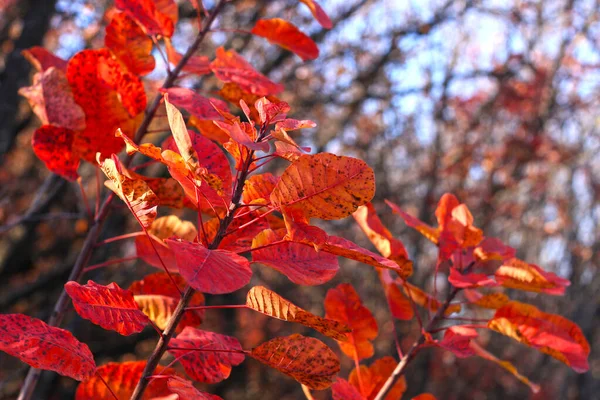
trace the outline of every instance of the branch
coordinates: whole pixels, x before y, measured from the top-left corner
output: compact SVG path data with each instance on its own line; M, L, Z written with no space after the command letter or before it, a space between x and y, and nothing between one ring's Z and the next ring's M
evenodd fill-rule
M78 257L69 276L68 281L78 281L81 277L84 269L91 257L94 248L110 210L112 201L115 197L113 193L109 193L105 198L87 235ZM162 86L163 89L172 87L183 68L202 43L217 15L223 7L227 0L220 0L213 12L206 21L206 25L177 65L168 76ZM147 109L144 119L135 133L134 139L137 144L143 137L156 114L163 94L158 93ZM19 395L18 400L30 400L41 374L41 370L30 368ZM52 314L48 322L49 326L59 326L67 309L69 297L63 290L55 306ZM132 158L131 156L126 159L125 165L129 165Z
M448 295L445 301L432 318L425 329L421 334L418 340L414 342L409 351L401 358L396 367L385 383L377 394L374 400L384 400L397 381L404 373L406 368L410 362L416 355L421 345L425 342L426 334L431 333L435 326L444 315L451 302L460 291L460 288L453 288Z

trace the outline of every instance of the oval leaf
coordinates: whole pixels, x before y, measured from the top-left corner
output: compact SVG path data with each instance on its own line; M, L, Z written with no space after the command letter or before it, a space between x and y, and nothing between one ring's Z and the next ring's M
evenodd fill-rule
M76 311L81 317L89 320L95 324L99 325L105 329L113 330L123 335L130 335L142 331L149 321L147 316L143 312L139 310L131 292L120 288L115 282L107 286L100 285L90 280L86 285L81 285L74 281L70 281L65 284L65 289L67 293L71 298Z
M178 239L169 239L165 241L174 252L180 274L184 277L190 286L203 293L218 294L229 293L239 289L248 283L253 273L247 259L235 253L225 250L210 250L200 244L190 242Z
M290 336L275 338L252 349L251 356L261 362L291 377L311 389L320 390L325 389L331 386L335 375L341 370L338 358L329 347L317 339L295 334Z
M92 353L86 344L79 342L69 331L51 326L40 320L21 314L0 314L0 349L35 368L54 371L62 375L81 381L88 379L93 376L96 368Z
M265 38L271 42L291 51L300 57L303 61L311 60L317 58L319 54L318 48L314 41L308 36L300 31L295 25L285 20L278 18L263 20L258 20L251 32L256 35Z
M272 205L277 208L284 206L291 207L301 210L308 219L312 217L330 220L344 218L352 213L360 206L371 200L375 190L375 180L373 171L365 162L355 158L339 156L328 153L321 153L314 155L302 155L285 170L270 196Z
M69 180L76 180L78 176L77 172L80 162L79 157L73 154L72 149L72 144L76 133L69 129L50 125L44 125L36 130L33 135L32 144L34 152L39 159L44 162L47 168L51 171Z
M286 321L299 323L305 326L312 328L325 335L340 341L344 341L348 339L345 334L351 331L349 327L342 323L317 316L299 307L272 291L262 286L255 286L247 293L246 305L250 308L266 315Z

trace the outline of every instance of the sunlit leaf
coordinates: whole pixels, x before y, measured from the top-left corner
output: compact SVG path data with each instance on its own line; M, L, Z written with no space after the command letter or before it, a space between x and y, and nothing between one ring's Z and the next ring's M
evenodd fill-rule
M76 133L68 129L51 125L44 125L35 131L32 138L32 145L34 152L39 159L43 161L49 170L67 179L72 180L77 179L78 175L77 171L80 163L80 159L72 153L71 149L75 134Z
M356 369L352 370L349 376L349 383L355 387L362 395L365 399L370 400L374 399L397 365L397 361L392 357L388 356L377 360L368 367L363 365L360 366L360 374L362 386L359 383L358 374ZM407 388L404 376L402 376L392 387L384 400L391 400L400 399Z
M231 371L231 367L240 364L245 359L240 343L236 338L190 327L186 327L181 334L172 339L169 344L169 352L179 359L187 374L193 379L200 382L213 383L219 382L227 378Z
M205 75L211 73L210 64L210 60L208 57L199 55L192 55L183 66L182 70L189 73L197 75ZM176 51L176 50L172 45L170 39L165 38L165 46L168 60L173 66L177 66L181 61L183 59L183 55Z
M152 54L153 44L152 39L146 35L140 26L130 17L125 13L115 13L106 28L105 44L130 71L138 75L145 75L153 71L155 67L155 60Z
M324 251L317 252L311 245L283 240L283 236L278 234L270 229L263 231L255 237L252 243L252 262L264 264L277 270L288 277L294 283L306 285L317 285L328 281L333 278L339 269L337 257Z
M203 293L218 294L229 293L239 289L247 284L250 280L252 273L247 259L235 253L225 250L210 250L202 245L179 239L169 239L165 242L174 252L180 274L184 277L190 286Z
M277 18L265 19L258 20L252 29L251 33L265 38L271 42L291 51L296 54L305 61L314 59L318 57L319 53L318 47L310 37L303 33L293 24L285 20Z
M308 327L312 328L325 335L340 341L348 340L346 335L351 329L342 323L317 316L299 307L272 291L262 286L255 286L248 292L246 300L246 305L250 308L266 315L286 321L299 323Z
M69 331L48 325L41 320L21 314L0 314L0 350L5 352L17 358L35 368L54 371L62 375L81 381L88 379L94 374L96 367L92 354L87 345L78 341Z
M455 268L450 268L450 273L448 277L448 282L454 286L458 288L468 288L487 287L498 286L497 282L492 278L488 277L488 275L483 273L471 273L463 274Z
M144 28L148 35L155 35L159 34L168 37L172 36L174 31L174 21L167 15L158 10L154 0L115 0L115 6L126 13L131 17L137 20Z
M310 10L314 17L324 29L331 29L333 25L329 17L317 2L313 0L298 0L307 6Z
M161 93L167 93L169 101L174 105L185 110L192 115L203 120L223 120L223 117L215 109L213 105L214 99L210 99L200 95L190 89L178 87L174 87L166 89L162 89Z
M344 218L354 212L356 208L368 202L374 196L375 183L373 170L363 161L349 157L338 156L328 153L320 153L315 155L302 155L285 170L271 195L271 202L273 206L279 208L283 206L301 209L307 218L315 217L328 220Z
M129 400L136 386L141 377L146 365L146 361L127 361L119 363L113 362L98 367L97 374L86 381L78 385L74 400L115 400L115 399L102 380L106 381L119 400ZM142 397L143 400L149 400L157 397L169 395L171 392L167 386L167 379L152 379ZM166 368L161 371L161 375L173 375L177 372L171 368Z
M409 214L403 210L397 205L388 200L385 200L386 204L396 213L401 216L405 223L409 226L415 229L425 237L434 243L438 245L439 237L439 232L434 228L414 217Z
M54 67L61 71L66 72L68 62L65 60L54 55L44 48L39 46L35 46L22 51L22 55L32 64L37 71L44 71L50 68L50 67Z
M230 50L226 51L222 46L216 50L216 58L210 65L211 70L213 71L218 79L224 82L229 82L236 83L244 90L256 95L265 96L278 93L284 90L282 85L273 82L263 75L258 72L241 56L234 50Z
M499 292L492 293L484 295L475 290L465 290L463 292L468 300L472 303L480 307L484 308L493 309L497 309L503 306L509 302L510 298L506 294Z
M378 333L377 323L370 311L363 305L359 296L350 284L340 284L335 288L329 289L326 296L325 303L326 318L332 319L342 322L351 328L352 332L347 334L348 341L338 343L341 349L348 357L353 358L362 359L371 357L374 353L374 349L371 341L377 337Z
M340 369L339 361L336 355L323 343L317 339L295 334L290 336L275 338L252 349L251 356L261 362L293 378L311 389L321 390L332 386L333 379Z
M472 341L479 335L476 330L472 328L461 326L454 326L447 329L442 340L436 342L436 345L451 352L456 356L460 358L470 357L475 354L475 353L471 346Z
M244 186L244 190L242 196L242 201L246 204L267 205L270 200L270 195L278 181L279 178L268 172L263 174L254 175L247 179Z
M95 324L99 325L105 329L113 330L123 335L130 335L134 333L141 332L149 322L148 318L138 307L130 291L122 289L114 282L106 286L100 285L90 280L86 285L81 285L74 281L70 281L65 284L65 290L72 300L76 311L81 317L89 320Z
M488 327L517 341L545 353L568 365L579 374L585 372L589 369L588 358L590 351L590 347L580 328L570 320L558 315L543 312L531 305L515 301L511 301L496 311L495 316L488 322Z
M545 271L535 264L530 264L518 259L514 258L505 262L496 270L495 277L496 281L504 287L535 292L541 292L553 295L564 295L566 287L570 286L570 281L560 277L553 273Z

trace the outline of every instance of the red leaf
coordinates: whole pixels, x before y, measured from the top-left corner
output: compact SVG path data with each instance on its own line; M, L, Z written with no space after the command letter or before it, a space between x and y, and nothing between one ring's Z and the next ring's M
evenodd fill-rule
M515 301L511 301L496 311L495 315L488 323L489 328L549 355L568 365L575 371L579 373L586 372L589 368L588 359L590 351L590 346L580 328L573 322L559 315L545 313L531 305Z
M231 367L238 365L243 362L245 357L243 353L231 352L232 351L242 351L241 345L236 338L190 327L186 327L183 332L170 341L170 347L169 352L179 359L187 374L193 379L200 382L213 383L219 382L227 378L231 371ZM184 348L187 350L178 350L175 348ZM226 350L224 351L210 351L212 350Z
M234 50L226 51L222 46L216 50L216 58L210 65L211 70L215 73L216 77L223 82L232 82L237 84L244 90L260 96L265 96L278 93L283 91L284 87L271 81L266 77L258 72L241 56Z
M252 245L252 249L258 249L252 251L252 259L253 263L259 263L267 265L277 270L288 277L294 283L306 285L316 285L324 283L333 278L339 269L337 258L333 255L322 251L318 252L311 246L306 244L286 241L282 240L282 236L270 229L266 229L254 238Z
M298 0L307 6L310 10L312 14L322 27L326 29L331 29L333 25L329 17L317 2L313 0Z
M174 21L167 15L164 14L158 10L153 0L115 0L115 6L119 9L125 12L131 17L137 20L144 28L149 35L155 35L159 34L168 37L172 36L174 31Z
M199 75L205 75L211 73L210 64L210 60L207 56L192 55L185 64L182 69L184 71L192 74ZM169 61L173 66L177 66L181 62L183 55L176 51L172 45L170 39L165 38L165 45L166 49L167 57Z
M347 381L343 379L338 377L337 379L331 387L332 391L333 400L364 400L364 398L357 389L353 386Z
M39 71L45 71L51 67L55 67L59 70L66 72L68 62L47 51L45 48L39 46L35 46L28 49L22 51L23 56Z
M397 205L388 200L385 200L386 204L394 211L392 212L399 214L407 225L415 229L424 236L431 241L436 244L438 244L439 238L439 232L434 228L407 213L403 210Z
M131 18L125 13L115 13L106 28L105 44L117 57L120 61L124 63L131 72L138 75L145 75L153 71L155 67L155 60L152 54L153 44L152 39L146 35L140 26Z
M231 123L220 121L214 121L214 124L228 134L233 141L248 148L253 150L267 152L269 149L269 144L266 142L257 142L253 141L251 137L242 129L242 126L239 122L235 121Z
M475 273L461 274L458 270L454 268L450 268L450 273L448 277L448 281L455 287L460 288L468 288L487 287L491 287L499 285L493 278L488 277L488 275L483 273Z
M254 237L269 226L268 222L263 218L245 227L240 229L240 227L254 220L260 216L260 212L250 212L240 209L230 225L228 231L232 234L227 234L220 243L218 249L228 250L237 253L245 252L250 250L252 245L252 241ZM202 241L207 246L214 241L219 229L220 223L219 219L215 217L205 222L202 233L206 233L206 241L202 234Z
M139 77L130 72L125 70L108 49L84 50L78 53L70 59L67 69L67 77L71 86L76 103L84 110L86 118L86 129L76 135L73 148L76 154L88 161L94 163L96 159L96 153L100 152L103 158L108 158L114 153L118 153L123 147L123 141L113 135L119 127L127 137L133 137L138 123L134 117L141 113L146 108L146 97L143 85Z
M32 144L34 152L39 159L43 161L49 170L69 180L76 180L78 176L77 172L80 162L79 158L72 153L71 148L75 133L67 128L63 128L50 125L45 125L35 130L32 140Z
M553 295L564 295L566 287L570 286L570 281L560 277L553 273L544 270L540 267L534 264L530 264L519 259L513 258L503 263L495 272L495 278L498 283L504 287L535 292L541 292Z
M270 195L278 181L279 178L268 172L266 173L251 176L245 183L242 198L244 204L248 204L265 205L269 203Z
M360 391L366 400L373 400L397 366L397 361L392 357L388 356L377 360L368 367L364 365L360 365L360 372L361 382L358 378L358 374L356 369L352 370L349 376L349 382ZM405 379L403 375L394 385L386 396L384 400L395 400L401 398L407 387Z
M180 273L186 280L191 287L203 293L218 294L229 293L237 290L249 283L252 273L247 259L232 252L224 250L210 250L200 244L190 242L179 239L169 239L165 242L174 252Z
M118 399L126 400L130 398L138 382L141 378L146 365L146 361L129 361L120 363L112 362L98 367L97 374L90 379L79 384L75 396L75 400L115 400L112 394L107 388L102 379L109 384L112 390L116 395ZM168 387L165 379L152 379L147 388L142 399L147 400L162 396L166 396L171 393ZM166 368L161 371L161 375L174 375L176 371L171 368Z
M373 356L374 350L371 340L377 337L378 331L377 323L370 311L362 305L362 301L354 289L350 284L340 284L335 288L328 290L325 301L326 318L336 320L344 323L352 329L352 332L347 334L348 338L348 342L338 342L342 351L350 358L364 359Z
M447 329L442 340L436 343L440 347L452 352L455 355L460 358L465 358L476 354L471 346L471 341L479 335L476 330L471 328L460 326L454 326Z
M89 320L93 323L99 325L105 329L113 330L123 335L130 335L142 331L149 322L148 318L138 307L131 292L120 288L116 283L112 283L107 286L100 285L90 280L86 285L81 285L74 281L70 281L65 284L65 289L67 293L71 298L76 311L82 317Z
M399 320L411 320L414 316L414 309L411 302L403 293L393 279L389 270L380 270L379 272L392 315Z
M62 375L81 381L88 379L95 374L96 366L92 354L87 345L78 341L69 331L50 326L41 320L20 314L0 314L0 349L35 368L54 371Z
M289 22L279 18L264 20L258 20L251 32L254 34L265 38L271 42L291 51L296 54L305 61L317 58L319 54L318 48L314 41L308 36L300 31L296 26Z
M179 396L177 400L222 400L222 398L216 395L201 392L195 388L191 382L182 378L175 376L169 377L167 381L168 387L171 391Z
M220 121L224 119L219 112L216 111L212 103L212 100L198 94L190 89L178 87L174 87L166 89L161 89L161 93L168 93L168 98L171 103L180 108L182 108L192 115L202 120L218 120Z

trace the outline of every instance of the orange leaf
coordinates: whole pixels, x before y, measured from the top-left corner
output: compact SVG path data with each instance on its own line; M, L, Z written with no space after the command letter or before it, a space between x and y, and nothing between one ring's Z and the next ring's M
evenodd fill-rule
M327 252L379 268L383 268L395 271L402 277L405 278L412 274L412 262L405 263L401 266L389 259L380 256L368 250L363 248L348 240L337 236L329 236L327 242L320 248L324 251Z
M347 381L343 379L338 377L332 386L332 392L333 400L364 400L364 398L357 389L353 386Z
M113 153L112 158L102 161L98 160L100 167L109 179L104 184L122 199L144 229L150 227L157 215L157 210L158 198L150 189L145 181L138 179L131 179L123 174L123 168L117 156Z
M261 219L241 229L240 226L244 225L256 219L260 214L257 212L247 212L241 208L229 227L229 234L222 239L218 248L231 251L237 253L245 252L250 250L252 246L252 241L255 236L265 229L269 227L268 223L265 219ZM214 241L219 229L220 224L220 220L216 217L207 221L203 224L204 228L201 233L206 233L206 241L202 234L202 242L207 246Z
M497 309L503 306L509 302L510 298L505 294L500 292L492 293L485 295L480 294L478 291L472 290L465 290L463 292L469 301L474 304L480 307L484 308L493 309Z
M392 357L388 356L377 360L368 367L360 365L360 376L363 384L361 390L356 369L351 372L349 376L349 383L361 392L363 397L368 400L373 400L397 365L397 361ZM407 388L404 375L398 379L385 398L385 400L391 400L400 399Z
M178 400L222 400L222 398L216 395L201 392L195 388L191 382L176 376L167 378L167 384L172 393L178 394Z
M342 323L317 316L299 307L272 291L262 286L255 286L247 293L246 305L250 308L263 314L279 319L290 322L295 322L314 329L319 332L325 335L340 341L348 340L346 335L351 329Z
M266 173L251 176L245 183L242 198L244 204L248 204L265 205L269 203L270 195L278 181L279 178L268 172Z
M253 348L250 355L262 363L276 369L303 384L311 389L320 390L330 387L334 377L340 370L339 360L332 350L323 343L317 339L296 334L286 337L278 337Z
M488 322L488 327L521 343L525 344L553 357L569 366L578 373L586 372L589 368L588 359L590 347L580 328L571 321L561 316L542 312L534 306L516 301L512 301L496 311L495 316Z
M152 39L146 35L140 26L131 18L125 13L115 13L106 28L105 44L132 73L139 75L145 75L153 71L155 67L155 60L152 54L153 44Z
M388 200L385 200L386 204L394 211L392 212L399 214L407 225L415 229L434 244L438 244L439 238L439 232L434 228L414 217L404 211L397 205Z
M293 24L285 20L278 18L272 19L260 20L259 19L251 31L251 33L265 38L271 42L291 51L296 54L305 61L314 59L318 57L319 53L318 47L310 37L303 33Z
M367 204L358 208L353 214L353 216L363 231L377 249L383 256L392 260L401 266L405 263L409 263L408 255L404 246L400 240L394 238L391 233L383 224L377 215L375 209L371 203Z
M88 379L93 376L96 366L91 352L87 345L78 341L69 331L51 326L40 320L21 314L0 314L0 350L5 352L17 358L35 368L54 371L62 375L81 381Z
M169 344L170 347L169 352L179 359L187 374L193 379L200 382L213 383L219 382L227 378L231 371L231 367L238 365L244 361L244 355L239 341L233 337L197 329L190 327L186 327L181 334L171 340Z
M81 317L89 320L93 323L99 325L105 329L113 330L123 335L130 335L134 333L141 332L149 322L148 318L143 312L139 310L131 292L127 290L122 289L114 282L106 286L100 285L90 280L86 285L81 285L74 281L70 281L65 284L65 290L72 300L76 311Z
M39 159L43 161L49 170L69 180L76 180L78 176L77 172L80 162L79 158L74 155L71 150L75 133L69 129L50 125L44 125L36 130L33 135L32 144L34 152Z
M80 106L76 104L68 81L64 72L51 66L49 69L34 75L32 86L19 89L19 94L27 98L34 112L44 125L50 124L75 131L85 129L86 125L84 112Z
M448 277L448 282L454 286L458 288L470 288L485 287L498 286L497 282L493 278L489 278L487 274L483 273L471 273L463 274L459 272L456 268L450 268L450 273Z
M226 82L218 93L222 98L236 106L238 108L242 99L247 104L254 104L261 98L260 96L249 92L243 89L238 84L231 82ZM252 120L257 123L262 123L259 114L255 107L250 110L250 116ZM275 96L267 96L267 99L275 103L280 102Z
M412 298L413 301L420 306L428 309L435 313L441 305L441 303L430 295L419 288L407 282L405 282L402 287L404 292L408 298ZM461 311L461 304L451 304L447 309L444 314L447 316Z
M78 53L70 59L67 69L67 77L71 86L76 103L83 109L86 119L86 129L75 136L74 150L79 156L92 163L96 161L96 153L100 152L103 158L108 158L113 153L118 153L123 147L122 140L112 135L119 127L127 137L133 137L138 121L135 117L141 119L141 112L146 108L146 97L143 85L139 77L123 68L108 48L97 50L84 50Z
M218 294L229 293L238 290L249 282L252 275L248 259L226 250L210 250L202 245L179 239L167 239L166 243L174 252L180 274L184 277L190 286L203 293Z
M514 365L510 362L498 359L497 357L487 351L474 341L470 344L476 355L495 363L516 377L520 381L529 386L534 393L538 393L540 390L540 386L532 382L526 377L520 374Z
M192 55L184 65L182 70L189 73L197 75L205 75L211 73L210 64L210 60L207 56ZM166 51L168 60L173 66L177 66L181 62L183 55L176 51L174 47L173 47L169 38L165 38L164 42L165 42Z
M306 285L318 285L326 282L333 278L339 269L339 265L337 259L334 255L321 251L317 252L311 245L283 240L283 236L278 234L270 229L263 231L255 237L252 243L252 262L264 264L275 269L285 275L294 283Z
M97 374L86 381L79 384L75 396L75 400L116 400L101 379L107 382L119 400L126 400L130 398L139 380L141 379L143 371L146 365L146 361L129 361L120 363L112 362L98 367ZM157 397L170 395L171 391L168 389L166 379L154 379L150 381L142 399L149 400ZM173 375L177 372L171 368L163 369L160 375Z
M55 67L63 72L66 72L68 62L66 60L62 59L51 53L43 47L35 46L28 49L22 51L22 55L32 64L37 71L45 71L51 67Z
M234 50L226 51L223 47L219 47L216 51L216 59L209 66L219 80L226 83L230 82L235 83L243 90L259 96L266 96L279 93L284 89L282 85L273 82L263 75L258 72L241 56Z
M161 93L167 93L169 102L178 107L182 108L195 117L202 120L217 120L221 121L225 119L218 113L213 105L215 101L219 102L219 100L213 99L209 99L196 93L190 89L178 87L173 87L166 89L161 89Z
M157 7L154 0L115 0L115 6L126 13L131 17L137 20L147 33L149 35L157 35L159 34L168 37L172 36L174 31L174 21L167 15L161 12Z
M345 218L372 198L375 190L375 182L373 170L364 161L350 157L338 156L328 153L320 153L315 155L302 155L285 170L271 195L271 202L274 207L279 208L285 206L302 210L303 214L308 218L314 217L329 220Z
M310 10L312 14L322 27L326 29L331 29L333 25L329 17L317 2L313 0L298 0L307 6Z
M392 278L389 270L380 270L379 272L392 315L399 320L411 320L414 316L414 309L412 304L408 298L404 295Z
M475 354L473 349L471 347L472 340L479 336L476 330L468 327L460 326L454 326L447 329L442 340L434 342L436 345L451 352L456 356L460 358L464 358L469 357Z
M328 290L325 301L326 318L336 320L344 323L352 329L352 332L347 334L348 342L338 342L342 351L350 358L364 359L373 356L374 350L372 343L370 341L377 337L378 331L377 323L369 310L363 306L360 298L352 286L348 284L341 284L334 288Z
M566 279L559 277L555 273L545 271L535 264L530 264L518 259L514 258L507 261L496 270L495 275L496 281L501 285L505 287L534 292L541 292L553 295L564 295L566 287L570 285L570 281Z

